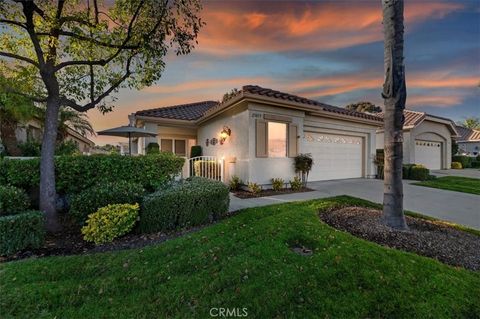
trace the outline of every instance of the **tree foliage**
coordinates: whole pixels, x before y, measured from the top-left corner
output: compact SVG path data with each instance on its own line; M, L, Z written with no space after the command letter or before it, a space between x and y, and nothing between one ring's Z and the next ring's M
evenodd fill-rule
M480 118L478 117L472 117L474 116L466 118L464 120L457 123L459 125L467 128L474 129L480 129Z
M222 99L222 103L223 103L229 100L235 96L240 92L237 88L233 88L228 92L223 95Z
M382 108L370 102L366 101L359 101L361 102L352 103L345 106L346 109L352 111L367 113L378 113L382 112Z
M201 7L198 0L179 1L155 0L117 0L113 3L96 0L83 1L77 0L64 1L14 0L0 1L0 24L3 28L0 34L0 62L3 68L20 80L26 78L36 79L35 88L32 92L22 92L7 84L3 83L9 91L30 97L35 101L46 102L49 95L50 76L54 75L58 82L61 105L70 107L78 111L84 111L96 107L104 112L112 110L112 100L106 101L107 97L122 87L139 88L150 85L160 77L165 65L164 60L169 48L173 48L177 54L188 54L193 47L198 33L203 23L197 15Z

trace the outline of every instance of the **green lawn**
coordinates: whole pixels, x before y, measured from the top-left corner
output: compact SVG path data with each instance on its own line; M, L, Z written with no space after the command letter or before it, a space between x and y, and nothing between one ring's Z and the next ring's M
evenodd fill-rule
M451 176L445 176L447 177L442 177L427 181L416 183L414 185L426 186L427 187L437 188L455 191L474 194L480 195L480 179L463 177Z
M233 217L195 233L148 248L83 256L55 257L6 263L0 266L0 317L43 318L208 318L210 307L246 308L250 318L318 318L391 317L400 318L478 318L480 311L480 273L450 267L431 259L379 246L333 229L319 220L317 211L340 205L353 204L371 206L371 203L347 197L333 198L248 209ZM298 242L313 248L315 253L309 257L297 255L288 246Z

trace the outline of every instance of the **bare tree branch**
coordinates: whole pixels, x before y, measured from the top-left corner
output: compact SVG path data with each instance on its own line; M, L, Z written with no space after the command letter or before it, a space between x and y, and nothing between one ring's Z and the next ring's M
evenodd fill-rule
M0 56L4 56L6 57L15 59L23 61L33 65L39 68L39 64L33 60L29 58L15 54L7 52L0 52Z

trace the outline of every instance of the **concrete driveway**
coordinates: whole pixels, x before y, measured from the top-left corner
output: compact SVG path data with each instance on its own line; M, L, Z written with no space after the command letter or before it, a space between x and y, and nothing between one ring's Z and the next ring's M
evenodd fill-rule
M476 168L470 168L468 169L458 169L438 170L433 170L432 169L431 174L437 176L437 177L448 176L458 176L463 177L476 178L480 179L480 169Z
M476 195L431 188L419 186L411 185L412 181L404 181L404 208L408 210L437 218L443 220L465 225L473 228L480 229L480 196ZM374 179L350 179L346 180L326 181L309 183L309 187L316 191L310 192L283 195L250 199L241 199L231 196L231 203L230 210L232 211L244 208L262 206L285 202L329 197L341 195L348 195L368 200L379 203L383 203L383 181Z

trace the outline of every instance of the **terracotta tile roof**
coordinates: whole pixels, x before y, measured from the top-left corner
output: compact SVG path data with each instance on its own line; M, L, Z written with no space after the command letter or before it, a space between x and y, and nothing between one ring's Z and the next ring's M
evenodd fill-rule
M408 127L417 125L426 117L426 113L423 112L419 112L405 109L404 112L405 121L404 122L404 127ZM382 112L383 113L378 113L378 116L382 118L384 117L384 113Z
M456 128L457 131L459 135L458 141L480 141L480 130L478 130L472 129L457 125Z
M319 107L321 110L338 114L373 120L381 122L384 120L374 115L353 111L348 110L343 108L330 105L322 103L317 101L286 93L274 90L268 88L264 88L256 85L248 85L243 87L241 92L257 95L270 97L287 101L290 101L307 105Z
M193 121L198 119L203 116L205 112L219 104L219 102L213 101L202 101L193 103L177 105L159 108L137 111L134 115L141 116L154 117L170 119L184 120Z

